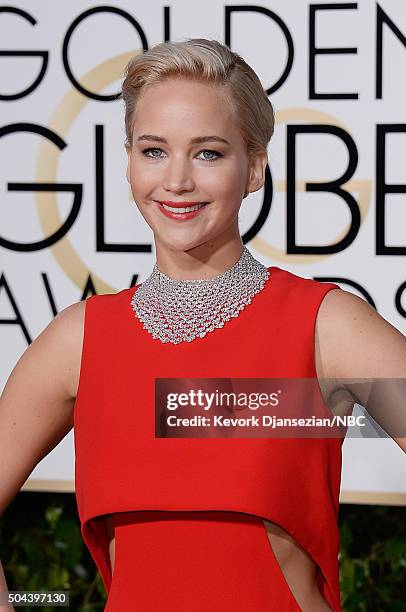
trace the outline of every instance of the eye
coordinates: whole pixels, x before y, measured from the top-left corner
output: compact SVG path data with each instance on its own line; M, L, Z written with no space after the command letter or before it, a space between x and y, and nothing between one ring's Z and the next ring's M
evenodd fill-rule
M162 156L156 155L149 155L148 153L156 151L161 151L162 153L162 149L158 148L147 148L142 151L143 155L150 158L159 158Z
M214 161L223 156L220 152L212 150L202 150L199 154L204 153L204 154L208 153L211 157L207 158L208 157L203 157L204 161Z
M202 150L198 155L205 154L202 160L209 162L215 161L219 158L223 156L220 152L212 150ZM144 156L149 158L156 159L160 159L163 157L159 154L157 155L153 152L159 152L163 153L162 149L155 147L152 148L148 148L143 150L142 152ZM206 156L208 153L209 157Z

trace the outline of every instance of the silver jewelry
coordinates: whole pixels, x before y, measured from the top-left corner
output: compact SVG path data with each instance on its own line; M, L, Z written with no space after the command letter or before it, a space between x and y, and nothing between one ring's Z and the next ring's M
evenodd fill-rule
M170 342L174 344L191 341L224 326L227 321L237 316L263 287L270 274L267 268L253 257L245 245L240 258L232 267L216 276L205 279L178 280L170 278L159 270L156 263L150 276L136 289L131 300L132 308L144 327L154 338L164 343Z

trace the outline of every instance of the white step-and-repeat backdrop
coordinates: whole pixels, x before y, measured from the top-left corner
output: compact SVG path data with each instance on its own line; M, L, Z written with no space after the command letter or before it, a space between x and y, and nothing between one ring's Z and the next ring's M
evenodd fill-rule
M124 66L132 55L162 41L198 37L219 39L241 54L257 72L277 111L276 132L269 149L269 171L265 188L243 201L240 217L241 231L251 252L266 265L277 265L305 277L335 282L369 301L388 321L406 333L406 91L403 77L406 70L406 6L397 0L321 3L306 0L226 3L220 0L124 1L101 5L87 1L21 0L0 8L0 158L1 162L0 221L0 383L4 383L22 352L58 311L92 292L114 292L143 280L150 273L154 259L152 235L133 203L125 175L123 105L118 96ZM342 501L406 503L405 455L391 439L347 439L344 444ZM24 488L73 490L74 460L72 431L35 469Z

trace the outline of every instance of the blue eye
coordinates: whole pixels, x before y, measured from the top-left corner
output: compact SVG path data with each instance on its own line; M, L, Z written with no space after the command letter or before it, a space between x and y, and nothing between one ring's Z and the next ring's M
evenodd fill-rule
M212 157L207 158L205 155L202 159L205 161L210 162L215 161L219 158L223 156L220 152L212 150L201 150L199 155L204 154L208 154ZM162 149L155 147L149 148L143 150L142 152L144 156L153 159L160 159L163 157L160 155L155 155L150 153L157 152L157 151L163 153Z
M148 155L149 152L156 151L163 151L159 148L148 148L142 151L142 153L147 157L154 158L158 158L161 156L152 155Z
M205 161L214 161L219 158L222 157L222 154L216 151L212 150L203 150L199 153L210 153L208 154L213 155L215 156L208 159L209 158L204 158Z

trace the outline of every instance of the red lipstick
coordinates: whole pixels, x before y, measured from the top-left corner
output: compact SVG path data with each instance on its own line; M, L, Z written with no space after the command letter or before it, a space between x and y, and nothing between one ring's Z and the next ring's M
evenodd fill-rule
M156 201L160 211L167 217L172 219L181 220L185 220L190 219L196 216L201 213L201 211L205 209L208 203L200 202L183 202L161 201ZM163 205L176 209L183 209L199 205L199 209L195 210L181 212L178 212L166 209Z
M203 202L192 201L184 202L180 202L164 201L160 201L160 203L162 203L168 206L175 208L183 208L200 204L206 204Z

